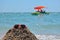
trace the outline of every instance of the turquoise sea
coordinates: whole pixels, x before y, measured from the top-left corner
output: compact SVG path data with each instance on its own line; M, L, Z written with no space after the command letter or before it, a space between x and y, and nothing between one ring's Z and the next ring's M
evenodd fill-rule
M4 13L0 13L0 35L3 35L5 33L16 24L25 24L29 29L32 33L37 34L50 34L54 35L52 34L59 35L60 35L60 12L50 12L50 14L48 16L47 14L41 15L36 16L38 15L31 15L31 13L29 12L21 12L23 13L18 12L14 13L15 12L2 12Z

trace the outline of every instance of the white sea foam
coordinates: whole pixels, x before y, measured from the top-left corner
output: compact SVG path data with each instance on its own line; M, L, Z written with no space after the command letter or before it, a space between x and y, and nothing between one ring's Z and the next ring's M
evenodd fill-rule
M2 40L2 38L3 38L5 34L3 33L4 34L0 34L0 40Z
M36 37L40 40L60 40L60 35L36 35Z

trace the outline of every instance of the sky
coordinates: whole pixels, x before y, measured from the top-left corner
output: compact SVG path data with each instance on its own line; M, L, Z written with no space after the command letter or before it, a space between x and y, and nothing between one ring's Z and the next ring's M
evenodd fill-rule
M47 8L44 8L45 11L50 12L60 12L60 0L0 0L0 12L34 12L34 10L35 12L34 7L39 6L45 6Z

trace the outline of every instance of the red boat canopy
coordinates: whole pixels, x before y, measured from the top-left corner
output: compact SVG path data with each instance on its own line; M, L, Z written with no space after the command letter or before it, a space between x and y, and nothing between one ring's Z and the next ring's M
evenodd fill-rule
M35 9L39 11L40 10L43 8L45 8L45 6L38 6L33 9Z

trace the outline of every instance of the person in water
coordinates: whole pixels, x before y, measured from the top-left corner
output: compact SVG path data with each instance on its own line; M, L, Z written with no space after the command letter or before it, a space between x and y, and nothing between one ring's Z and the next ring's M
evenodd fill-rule
M40 13L45 13L45 11L41 10Z

